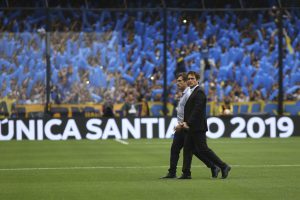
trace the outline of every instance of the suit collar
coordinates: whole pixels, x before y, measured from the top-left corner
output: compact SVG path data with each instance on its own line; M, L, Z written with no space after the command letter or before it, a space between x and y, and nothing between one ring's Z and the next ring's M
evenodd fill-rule
M199 85L195 85L194 87L190 89L191 91L192 94L193 92Z
M200 85L197 85L192 88L191 89L191 93L186 103L186 106L192 97L193 99L193 95L194 96L196 92L194 91L197 91L199 87L198 86Z

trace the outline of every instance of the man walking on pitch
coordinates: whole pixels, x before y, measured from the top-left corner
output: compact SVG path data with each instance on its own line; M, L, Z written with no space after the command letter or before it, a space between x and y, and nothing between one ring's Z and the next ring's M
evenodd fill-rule
M206 96L204 92L200 88L198 84L199 76L196 72L192 71L187 73L188 79L188 84L190 88L191 92L190 96L184 107L184 121L182 124L183 128L187 130L184 141L184 151L183 166L182 170L183 174L179 179L191 179L191 165L192 157L193 153L197 153L216 165L221 169L223 179L227 178L228 174L231 169L231 167L225 163L207 146L206 137L207 128L206 111Z
M182 96L180 98L177 109L177 114L178 124L175 128L175 132L172 145L171 147L170 158L170 166L168 174L162 178L166 179L169 178L176 178L176 174L177 164L179 159L179 155L182 148L183 148L185 135L186 134L184 128L183 130L182 124L184 117L184 107L190 95L190 89L187 85L187 77L186 73L179 73L176 80L178 89L182 92ZM211 168L212 175L213 179L217 177L220 170L220 169L215 166L212 162L198 154L194 154L209 168Z

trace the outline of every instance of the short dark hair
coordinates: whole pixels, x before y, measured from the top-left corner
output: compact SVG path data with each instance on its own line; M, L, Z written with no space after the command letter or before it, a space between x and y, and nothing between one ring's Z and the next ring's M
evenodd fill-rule
M187 80L187 74L184 72L180 72L182 73L177 73L176 75L176 79L179 79L177 78L181 77L184 79L182 80L186 82Z
M187 76L191 75L195 76L196 80L199 80L200 78L200 76L197 72L193 71L189 71L187 74Z

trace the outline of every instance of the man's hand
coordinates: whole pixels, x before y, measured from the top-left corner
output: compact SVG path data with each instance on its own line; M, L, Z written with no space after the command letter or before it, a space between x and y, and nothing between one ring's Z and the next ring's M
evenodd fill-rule
M181 126L182 126L183 129L187 129L188 130L190 128L186 122L182 122Z
M174 131L177 132L179 132L183 127L180 122L175 128L174 126Z

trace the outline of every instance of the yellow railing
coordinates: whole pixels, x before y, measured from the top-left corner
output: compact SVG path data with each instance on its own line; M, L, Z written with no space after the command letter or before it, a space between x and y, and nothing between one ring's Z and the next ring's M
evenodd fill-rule
M61 105L54 104L50 105L50 110L53 117L63 117L61 116L70 117L78 116L93 117L102 117L103 105L101 104L92 104L59 104ZM38 104L22 105L14 104L14 101L6 98L4 99L0 99L0 118L4 118L10 116L15 116L16 112L18 117L30 117L39 116L36 114L44 112L44 104ZM277 115L277 102L270 102L266 103L262 101L258 102L252 102L232 103L233 109L233 114L262 113L267 113L273 115ZM284 101L284 115L300 115L299 104L295 101ZM149 112L150 116L163 116L163 102L148 102ZM208 102L206 110L208 115L212 116L219 115L219 109L221 104L214 102ZM122 108L123 104L114 104L113 109L116 117L123 116ZM167 115L172 116L174 112L174 106L168 102L167 107ZM138 106L141 106L141 103L138 103Z

